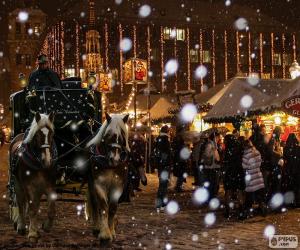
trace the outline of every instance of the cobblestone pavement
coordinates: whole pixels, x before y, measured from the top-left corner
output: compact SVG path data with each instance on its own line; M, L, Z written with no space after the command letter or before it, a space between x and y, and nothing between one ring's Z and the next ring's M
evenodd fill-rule
M119 225L117 231L117 239L112 245L112 249L219 249L268 249L268 241L263 234L265 227L274 224L277 234L291 234L300 236L300 209L291 210L285 213L270 214L265 218L258 216L241 222L234 219L224 221L221 210L216 212L217 219L213 226L207 227L204 222L204 217L208 209L195 206L192 201L192 194L191 179L189 179L184 192L178 195L170 192L170 199L178 202L180 210L176 215L171 216L165 212L157 213L154 207L154 201L157 182L155 175L148 175L148 186L136 195L133 202L128 204L121 204L118 213ZM37 245L28 245L26 237L18 236L14 230L8 218L7 200L5 199L7 174L7 147L0 149L0 249L98 249L99 245L97 240L92 236L90 227L86 222L83 215L77 215L76 206L83 202L57 202L57 219L53 231L47 234L42 232L42 237ZM40 216L42 220L45 216L45 204L43 204Z

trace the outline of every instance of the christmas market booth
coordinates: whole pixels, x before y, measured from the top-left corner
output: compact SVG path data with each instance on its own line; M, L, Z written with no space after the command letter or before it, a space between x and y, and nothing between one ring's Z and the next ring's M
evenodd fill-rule
M282 140L286 140L288 134L292 132L299 133L300 129L299 119L300 115L300 78L292 79L259 79L255 74L248 77L237 77L230 80L221 96L206 115L203 121L214 124L227 123L232 123L233 127L240 130L241 134L247 137L251 135L251 128L254 123L266 125L267 133L271 133L276 126L281 126L283 133Z

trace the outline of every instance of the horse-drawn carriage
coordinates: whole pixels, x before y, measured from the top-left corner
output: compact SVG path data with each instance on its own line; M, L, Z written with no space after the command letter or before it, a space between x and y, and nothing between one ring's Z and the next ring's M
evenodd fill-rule
M127 177L127 154L130 150L128 143L128 129L126 125L129 115L106 115L106 119L101 126L101 93L86 89L81 89L80 81L65 81L62 89L52 89L38 90L28 96L24 90L11 95L12 127L13 139L9 150L10 158L8 192L9 190L11 218L18 233L25 234L26 230L25 221L27 208L30 221L28 238L35 243L39 237L36 217L42 195L46 195L48 203L48 218L42 227L46 231L52 227L55 213L54 205L58 192L69 192L77 194L81 192L82 187L87 183L86 202L86 213L93 223L93 233L103 242L111 242L115 235L115 216L119 199L122 193Z

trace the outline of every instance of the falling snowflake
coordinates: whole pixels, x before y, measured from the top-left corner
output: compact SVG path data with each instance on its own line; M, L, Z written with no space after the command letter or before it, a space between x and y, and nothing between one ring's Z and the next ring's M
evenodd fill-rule
M131 39L127 38L123 38L120 42L119 47L120 45L120 49L124 52L126 52L130 51L132 47L132 43Z
M245 95L241 98L240 103L240 105L244 108L246 109L251 107L253 103L253 98L249 95Z
M207 189L202 187L197 189L196 189L194 193L193 194L193 199L195 203L196 201L196 203L201 205L201 204L205 203L208 199L209 197L209 193Z
M258 74L253 73L251 74L247 77L247 81L250 85L255 86L259 83L260 79Z
M181 149L180 154L180 158L183 160L188 160L190 158L191 152L187 147L185 147Z
M168 75L174 75L177 71L179 67L178 62L176 59L171 59L166 63L165 67L165 71L166 71Z
M275 227L273 225L269 225L265 227L264 232L264 236L267 238L272 238L274 236L275 232Z
M169 243L168 242L165 246L165 249L167 250L171 250L172 249L172 245Z
M180 117L183 122L192 122L197 114L198 111L197 110L196 106L194 104L188 103L189 104L185 104L183 108L181 109L180 113Z
M148 17L151 13L151 8L150 6L145 4L146 5L142 5L139 10L139 16L143 18Z
M277 194L273 195L272 199L271 197L270 205L272 209L275 209L279 207L283 204L284 200L284 198L282 194L280 193L275 193Z
M248 22L245 18L241 17L237 19L234 24L236 29L241 30L245 30L248 26Z
M218 209L219 205L220 207L220 202L218 198L214 198L210 200L209 205L210 209L214 210Z
M216 220L216 215L213 213L207 213L204 218L204 221L207 226L210 226L214 224Z
M29 16L28 12L24 11L20 11L18 14L18 20L22 23L26 22L28 20Z
M198 79L204 79L202 78L206 77L207 73L208 73L207 68L203 65L201 65L197 67L195 71L195 78Z
M123 0L115 0L115 2L118 6L119 5L121 4Z
M178 213L179 210L179 206L177 202L175 201L171 201L167 204L166 208L166 212L170 215L176 215L174 214Z
M227 7L231 5L231 0L226 0L225 2L225 6L227 6Z

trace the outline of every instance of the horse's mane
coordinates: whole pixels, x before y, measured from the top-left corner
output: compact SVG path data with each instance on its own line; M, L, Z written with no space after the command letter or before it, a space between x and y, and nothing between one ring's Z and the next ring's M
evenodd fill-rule
M115 114L111 115L111 120L108 122L105 120L95 137L90 141L88 142L87 147L89 147L92 145L96 145L100 143L107 132L111 131L119 136L122 136L122 131L124 132L126 144L126 148L129 152L130 150L128 140L129 135L127 126L124 122L123 119L123 115L118 114Z
M28 133L26 137L23 142L24 144L31 142L37 132L38 131L42 128L46 126L47 126L52 130L54 131L54 126L49 119L48 115L44 114L40 114L41 118L37 124L35 117L32 122Z

